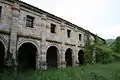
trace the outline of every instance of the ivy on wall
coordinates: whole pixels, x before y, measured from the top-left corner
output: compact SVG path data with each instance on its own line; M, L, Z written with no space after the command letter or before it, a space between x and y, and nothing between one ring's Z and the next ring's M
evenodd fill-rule
M94 35L94 39L96 39L93 41L90 39L90 34L89 31L86 31L86 34L85 35L86 35L86 44L85 44L85 63L90 63L90 64L96 63L96 62L102 61L103 58L106 59L105 57L108 57L107 53L111 53L109 52L110 51L104 48L104 44L105 42L102 40L97 35ZM100 54L99 56L98 54ZM100 58L99 60L98 58ZM93 43L93 44L90 44ZM97 57L100 56L100 57ZM101 56L101 55L103 55ZM91 41L92 41L92 42ZM105 54L105 55L104 54Z

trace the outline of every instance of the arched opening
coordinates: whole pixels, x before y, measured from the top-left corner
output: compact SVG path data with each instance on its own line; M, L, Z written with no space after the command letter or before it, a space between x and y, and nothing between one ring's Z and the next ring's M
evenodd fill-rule
M5 48L2 42L0 42L0 72L4 72L4 58L5 52Z
M84 63L84 52L85 51L81 50L78 52L78 55L79 65L83 65Z
M72 49L68 48L65 53L65 57L66 65L67 67L72 66L72 51L73 53Z
M47 55L46 60L47 58L47 64L48 68L57 68L58 60L58 55L57 57L58 53L58 49L54 46L50 46L52 47L49 47L47 51Z
M36 69L36 56L37 50L36 46L31 43L25 43L21 45L18 51L18 63L20 70L25 70L32 69Z

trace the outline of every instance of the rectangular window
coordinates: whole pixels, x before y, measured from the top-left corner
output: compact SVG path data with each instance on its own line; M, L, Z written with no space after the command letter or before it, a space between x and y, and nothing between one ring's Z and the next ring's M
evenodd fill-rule
M33 25L34 17L27 15L26 20L26 27L34 28L33 27Z
M79 34L79 41L83 40L82 39L82 34Z
M67 37L70 38L71 34L71 30L67 29Z
M51 24L51 33L57 33L55 31L56 25L55 24Z
M2 14L1 16L2 13L2 6L0 6L0 21L1 19Z

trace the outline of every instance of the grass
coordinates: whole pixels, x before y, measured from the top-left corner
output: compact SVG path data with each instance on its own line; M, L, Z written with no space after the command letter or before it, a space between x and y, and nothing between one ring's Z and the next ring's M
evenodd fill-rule
M17 72L13 73L9 74L11 73L6 73L0 74L0 80L120 80L120 63L114 63L110 64L104 65L101 64L89 65L78 67L61 69L57 69L41 70L32 71L20 72L19 73Z

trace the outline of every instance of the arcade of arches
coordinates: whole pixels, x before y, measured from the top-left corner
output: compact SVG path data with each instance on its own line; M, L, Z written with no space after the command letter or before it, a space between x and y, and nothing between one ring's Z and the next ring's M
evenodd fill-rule
M36 54L38 51L35 45L31 43L27 42L29 43L24 43L19 47L17 57L18 65L20 70L36 69ZM58 48L54 46L51 46L47 49L46 58L47 67L50 68L52 67L57 68L60 60L59 57L61 56L57 55L60 53L59 52ZM73 62L72 58L73 59L72 57L73 53L72 49L68 48L65 53L66 68L67 67L69 67L73 65ZM0 42L0 72L3 72L4 70L4 62L5 48L2 42ZM84 53L81 49L78 53L78 56L79 64L82 65L84 64Z

